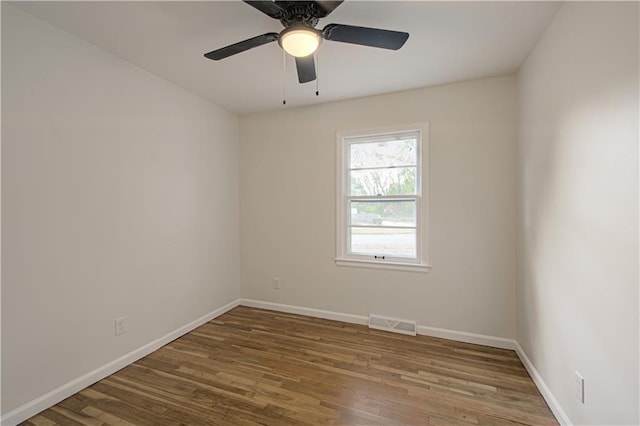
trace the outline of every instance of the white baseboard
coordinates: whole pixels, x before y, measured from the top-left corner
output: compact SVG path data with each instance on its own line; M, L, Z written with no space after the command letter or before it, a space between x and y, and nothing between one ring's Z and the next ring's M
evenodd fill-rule
M447 339L462 342L476 344L480 345L513 350L515 349L516 343L513 339L492 336L466 332L423 326L417 326L417 334L422 335Z
M282 304L251 299L240 299L240 305L244 306L264 309L282 312L291 313L326 319L339 321L356 324L367 325L368 323L368 317L357 315L336 312L311 308Z
M25 404L2 416L0 424L7 426L12 426L22 422L85 388L125 367L207 322L221 315L239 305L240 298L213 311L173 331L86 374L59 387L48 393Z
M556 418L561 425L566 426L572 426L570 419L564 411L559 403L540 375L523 349L517 341L515 341L515 351L531 377L534 383L540 392Z
M368 317L364 316L336 312L304 307L262 301L250 299L240 299L240 305L277 311L297 314L363 325L368 325ZM516 342L512 339L496 337L479 334L437 328L422 326L417 326L417 334L448 339L463 342L514 350Z

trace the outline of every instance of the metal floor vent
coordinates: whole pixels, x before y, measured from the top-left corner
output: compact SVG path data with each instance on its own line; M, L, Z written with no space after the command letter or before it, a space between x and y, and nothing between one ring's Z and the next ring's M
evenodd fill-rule
M416 321L393 318L370 314L368 324L369 328L399 333L409 335L416 336L417 326Z

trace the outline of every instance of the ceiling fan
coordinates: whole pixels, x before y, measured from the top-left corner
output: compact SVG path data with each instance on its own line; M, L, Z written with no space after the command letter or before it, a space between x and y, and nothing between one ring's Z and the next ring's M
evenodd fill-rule
M327 40L394 50L401 48L409 37L408 33L395 31L339 24L330 24L319 30L315 28L319 19L327 16L344 1L343 0L333 1L324 0L306 1L256 1L242 0L272 18L280 20L285 29L278 34L274 32L266 33L210 52L203 55L208 59L219 60L277 40L284 51L295 57L299 83L309 82L316 79L315 63L313 54L317 49L322 40Z

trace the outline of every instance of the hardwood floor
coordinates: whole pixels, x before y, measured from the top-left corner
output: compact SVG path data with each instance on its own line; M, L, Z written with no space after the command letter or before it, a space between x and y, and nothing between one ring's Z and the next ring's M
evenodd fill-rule
M238 307L26 421L25 425L97 425L106 424L129 425L250 425L333 424L366 425L523 425L557 425L556 421L514 352L422 336L413 337L373 330L363 326L245 307Z

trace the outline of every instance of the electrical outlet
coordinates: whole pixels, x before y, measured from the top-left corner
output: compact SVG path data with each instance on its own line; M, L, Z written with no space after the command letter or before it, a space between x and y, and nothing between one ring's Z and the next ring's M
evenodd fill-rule
M124 334L126 331L126 317L121 317L116 319L115 320L115 335L118 336Z
M579 400L583 405L585 401L584 386L584 379L578 371L575 371L575 393L578 400Z
M279 289L280 287L280 279L279 277L275 277L272 279L272 283L273 289Z

